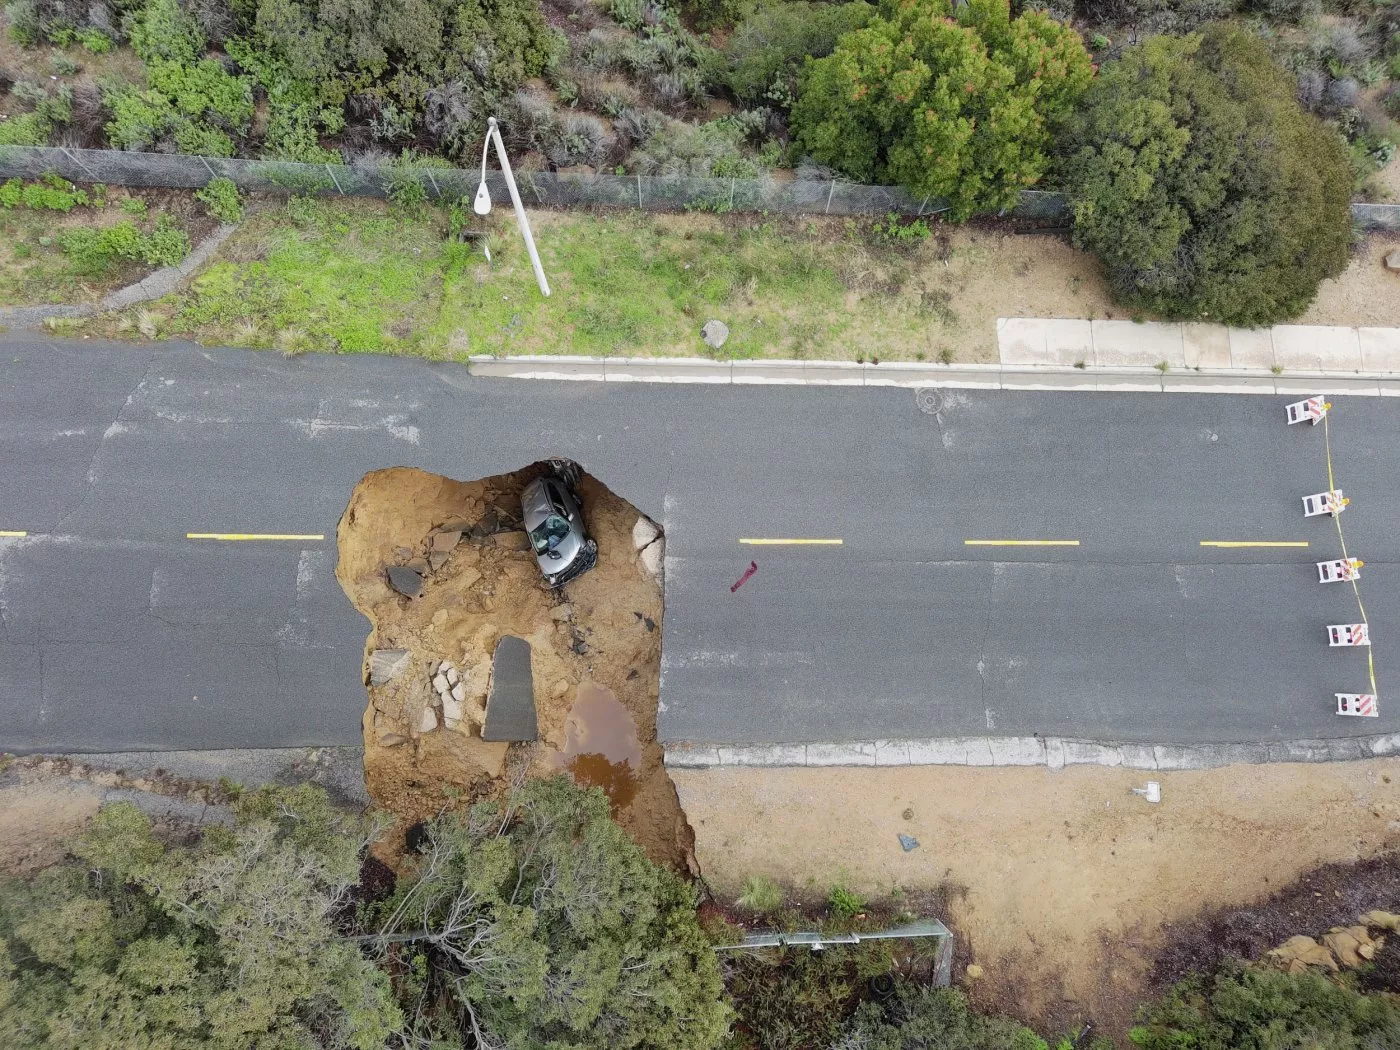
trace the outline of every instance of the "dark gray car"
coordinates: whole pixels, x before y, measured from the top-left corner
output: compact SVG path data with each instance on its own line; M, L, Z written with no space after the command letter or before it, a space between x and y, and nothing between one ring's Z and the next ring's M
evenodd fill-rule
M522 519L537 561L546 580L552 586L559 586L594 567L597 559L597 545L587 534L580 505L575 490L579 474L576 464L565 461L551 461L551 472L529 483L521 493Z

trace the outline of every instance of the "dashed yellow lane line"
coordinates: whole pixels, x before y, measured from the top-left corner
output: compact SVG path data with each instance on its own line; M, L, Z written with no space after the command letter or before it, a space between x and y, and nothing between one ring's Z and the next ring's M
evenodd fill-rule
M193 540L238 541L318 541L324 539L324 534L271 534L249 533L187 533L185 538Z
M838 546L843 545L843 540L839 538L740 538L739 543L746 545L799 545Z
M1309 547L1309 541L1200 541L1201 547L1228 548L1305 548Z
M1021 540L1007 539L964 539L964 546L1057 546L1076 547L1080 546L1080 541L1076 540L1044 539L1025 539Z
M0 530L0 537L22 538L28 535L27 531L17 530Z

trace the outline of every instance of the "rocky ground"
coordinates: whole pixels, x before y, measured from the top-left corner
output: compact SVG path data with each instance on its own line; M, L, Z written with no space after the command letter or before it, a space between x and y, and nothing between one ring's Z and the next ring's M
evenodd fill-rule
M372 624L365 653L369 700L364 718L366 783L372 799L406 826L503 787L512 776L547 775L567 769L578 781L608 789L617 819L654 859L682 871L693 867L691 837L655 740L662 620L662 540L655 526L599 482L585 475L578 490L589 532L600 549L597 568L556 590L546 585L518 522L520 489L546 467L538 464L514 473L465 483L403 467L373 472L356 487L339 528L338 578L351 600ZM536 743L491 742L482 738L496 644L509 635L529 642L539 736Z

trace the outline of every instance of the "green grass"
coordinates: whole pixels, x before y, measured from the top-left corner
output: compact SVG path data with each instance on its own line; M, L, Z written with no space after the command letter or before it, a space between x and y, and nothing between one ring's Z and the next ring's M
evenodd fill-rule
M317 351L405 353L458 360L472 354L702 355L725 357L851 357L876 338L893 358L940 320L900 290L912 265L909 251L868 244L856 228L691 215L534 213L535 233L553 295L541 297L511 213L501 208L485 222L473 218L468 228L486 233L493 260L487 262L480 243L461 243L448 236L449 216L443 209L426 208L415 214L379 201L300 199L255 209L215 261L185 291L156 305L160 335L189 335L203 342ZM715 317L731 327L730 340L716 353L699 340L700 326ZM129 316L115 323L118 331L131 327Z
M98 271L64 253L58 245L58 227L74 225L81 218L76 213L71 217L52 212L17 208L0 211L0 305L39 305L89 302L129 279L136 280L151 268L124 260L115 260Z

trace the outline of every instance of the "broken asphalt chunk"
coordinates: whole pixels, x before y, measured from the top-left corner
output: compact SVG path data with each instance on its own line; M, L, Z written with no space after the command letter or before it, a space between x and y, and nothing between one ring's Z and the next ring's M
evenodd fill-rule
M393 590L402 595L411 598L416 598L421 595L423 582L420 574L413 569L402 566L389 566L386 571L389 585Z
M408 649L379 649L373 651L369 659L369 684L375 686L385 684L398 676L406 667L411 656Z

